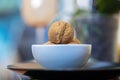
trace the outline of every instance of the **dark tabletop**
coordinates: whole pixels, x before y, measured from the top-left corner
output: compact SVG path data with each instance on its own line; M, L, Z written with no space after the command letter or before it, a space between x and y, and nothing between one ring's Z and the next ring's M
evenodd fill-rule
M116 63L106 62L93 62L86 64L83 68L74 70L71 69L70 71L70 69L66 70L47 70L42 68L38 63L34 62L28 62L24 63L21 63L13 65L9 65L8 68L10 69L18 72L19 71L24 71L21 73L32 78L33 79L48 80L66 80L71 79L75 80L73 79L80 80L80 79L87 80L106 80L110 79L115 80L113 79L118 80L119 80L118 78L120 75L120 64Z

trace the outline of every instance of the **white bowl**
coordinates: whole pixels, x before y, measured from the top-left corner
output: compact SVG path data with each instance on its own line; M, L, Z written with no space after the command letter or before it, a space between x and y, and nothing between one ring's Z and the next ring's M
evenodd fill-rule
M89 44L59 44L57 45L32 45L32 52L35 60L42 66L46 69L52 69L56 70L56 69L58 70L61 69L59 70L64 69L74 69L79 68L85 64L85 62L86 64L90 56L91 52L91 45Z

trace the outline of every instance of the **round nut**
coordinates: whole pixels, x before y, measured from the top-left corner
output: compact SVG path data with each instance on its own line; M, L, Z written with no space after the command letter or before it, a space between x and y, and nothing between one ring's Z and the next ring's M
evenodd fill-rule
M75 38L69 43L67 44L80 44L80 41L76 38Z
M72 40L74 36L74 31L72 27L69 23L62 21L58 21L54 23L53 23L49 29L48 34L49 39L52 43L59 44L66 44L72 41Z
M49 41L43 44L46 45L52 45L55 44Z

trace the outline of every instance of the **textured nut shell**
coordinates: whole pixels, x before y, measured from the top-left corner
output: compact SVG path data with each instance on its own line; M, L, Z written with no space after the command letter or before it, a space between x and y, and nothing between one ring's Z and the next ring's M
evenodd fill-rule
M55 44L49 41L43 44L46 45L52 45Z
M67 23L62 21L58 21L58 22L53 23L49 29L48 34L49 39L52 43L61 44L65 44L71 42L73 38L74 34L73 28L72 28L70 24Z
M69 43L67 44L80 44L80 41L76 38L75 38Z

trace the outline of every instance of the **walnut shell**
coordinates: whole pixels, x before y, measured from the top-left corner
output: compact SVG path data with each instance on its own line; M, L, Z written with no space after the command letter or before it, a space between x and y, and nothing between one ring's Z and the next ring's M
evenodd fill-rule
M66 44L72 41L74 36L74 31L72 27L69 23L62 21L58 21L54 23L53 23L49 29L48 34L48 35L50 42L57 44Z
M46 45L52 45L55 44L49 41L43 44Z
M80 41L76 38L75 38L69 43L67 44L80 44Z

